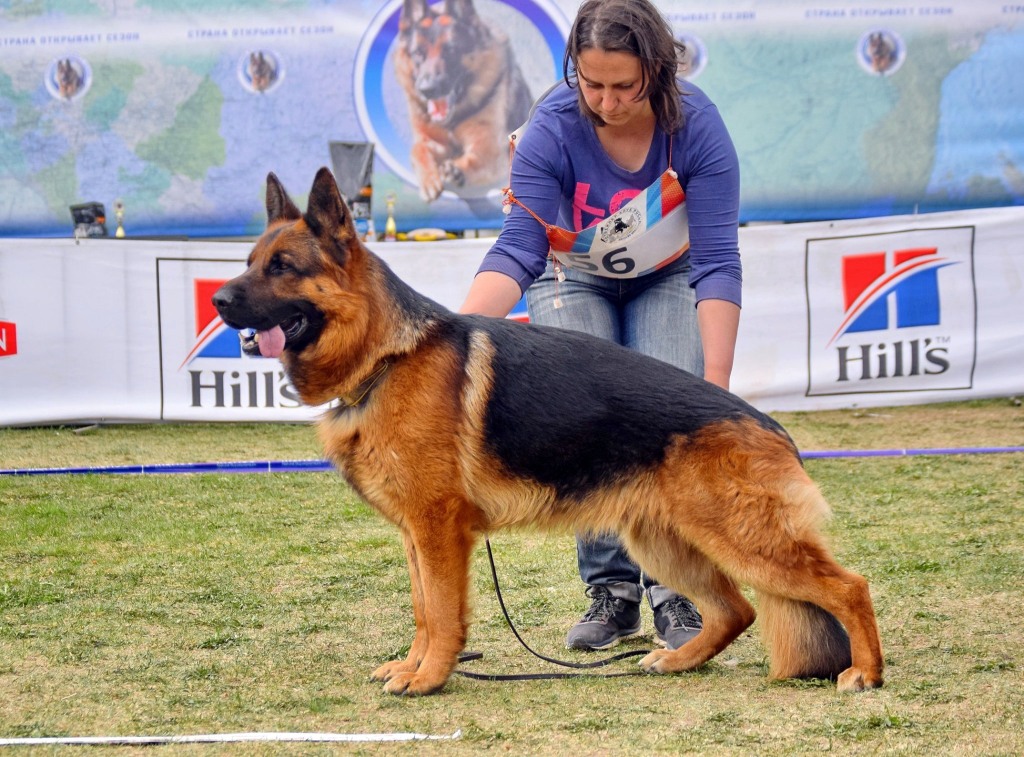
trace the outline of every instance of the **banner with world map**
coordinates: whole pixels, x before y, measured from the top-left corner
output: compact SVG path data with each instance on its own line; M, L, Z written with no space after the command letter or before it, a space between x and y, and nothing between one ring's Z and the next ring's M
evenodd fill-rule
M326 3L321 0L158 0L118 3L84 0L77 2L0 3L0 236L70 236L72 204L103 203L111 235L117 205L129 236L228 237L252 235L262 230L264 178L273 170L301 202L318 167L330 164L331 142L366 143L375 148L369 194L378 231L390 203L400 228L485 229L501 226L500 190L507 182L507 134L525 118L531 102L562 74L564 43L578 0L344 0ZM1024 4L985 0L919 3L657 1L687 49L686 78L709 94L721 111L741 157L743 222L829 220L1024 204Z

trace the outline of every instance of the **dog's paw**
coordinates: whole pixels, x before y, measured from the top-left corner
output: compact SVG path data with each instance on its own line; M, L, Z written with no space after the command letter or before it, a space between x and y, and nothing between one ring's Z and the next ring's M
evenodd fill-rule
M438 692L443 686L446 679L438 681L415 672L400 672L393 675L384 686L384 692L398 696L424 696Z
M671 672L663 667L662 660L669 652L669 650L663 649L656 649L643 658L638 665L647 673L661 674Z
M371 680L381 682L385 682L390 680L399 673L408 672L415 672L417 665L407 660L402 660L392 661L378 667L371 675Z
M882 687L883 683L881 675L870 675L858 668L854 667L850 667L839 675L837 679L837 691L845 693L855 693Z
M698 669L707 659L696 655L688 643L676 650L664 649L656 649L641 660L640 665L645 672L657 674L671 674L692 671Z
M462 188L466 182L466 177L464 171L454 161L446 161L443 166L444 180L447 187Z
M465 183L465 174L453 161L446 161L443 166L444 182L447 186L458 187L462 187Z
M426 202L433 202L439 197L444 189L444 182L438 174L433 174L429 176L423 176L420 182L419 193L422 199Z
M444 189L444 171L443 164L436 152L437 145L429 142L418 142L414 147L412 153L412 163L418 180L419 196L426 202L432 202L438 198Z

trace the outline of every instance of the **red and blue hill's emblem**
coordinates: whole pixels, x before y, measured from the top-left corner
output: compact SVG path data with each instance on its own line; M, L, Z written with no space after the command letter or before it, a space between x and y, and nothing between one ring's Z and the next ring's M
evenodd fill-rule
M971 389L977 354L976 307L973 268L974 228L969 226L905 228L889 232L807 239L805 265L808 313L808 396L845 395L886 392L925 392Z
M900 328L937 325L942 321L937 270L956 263L938 255L937 248L902 249L894 252L892 269L888 267L886 252L880 252L845 256L842 260L842 280L844 300L844 319L828 344L847 333L883 330L890 328L889 297L895 298L895 327Z
M225 325L212 303L212 296L226 280L218 279L197 279L193 281L195 317L195 343L179 368L183 367L197 358L240 358L242 354L237 331Z

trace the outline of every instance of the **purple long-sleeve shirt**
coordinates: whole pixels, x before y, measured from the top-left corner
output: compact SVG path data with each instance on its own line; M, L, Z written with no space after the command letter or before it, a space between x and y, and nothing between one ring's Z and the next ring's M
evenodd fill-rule
M579 111L577 91L563 84L548 94L536 109L517 146L512 166L511 187L517 199L545 221L577 232L601 220L657 180L668 166L669 137L657 126L647 158L642 168L634 173L617 166L605 153L592 124ZM697 299L723 299L741 305L741 268L738 246L739 172L737 154L716 106L693 84L683 83L684 126L672 135L672 165L686 194L691 260L690 286L695 288ZM524 291L543 272L549 248L544 227L519 206L513 206L496 241L486 255L479 270L500 272L514 279Z

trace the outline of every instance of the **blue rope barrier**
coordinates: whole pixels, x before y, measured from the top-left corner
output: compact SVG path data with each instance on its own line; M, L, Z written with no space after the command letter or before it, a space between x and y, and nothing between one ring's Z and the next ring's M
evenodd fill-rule
M288 461L212 462L201 463L133 465L81 467L26 468L0 469L0 475L7 476L62 475L91 474L99 475L116 474L170 474L251 473L302 472L319 472L332 470L333 466L329 462L322 460L295 460Z
M801 452L802 459L824 459L846 457L882 457L905 456L934 455L987 454L1010 453L1024 452L1024 447L1018 446L1008 447L968 447L946 448L917 448L874 450L846 450Z
M243 462L218 462L80 467L24 468L0 469L0 476L73 475L91 474L96 475L123 474L145 475L154 474L265 473L326 472L334 469L327 460L268 460ZM1024 446L999 447L909 448L905 449L805 451L800 454L803 459L822 459L918 456L926 455L941 456L950 455L1024 453Z

